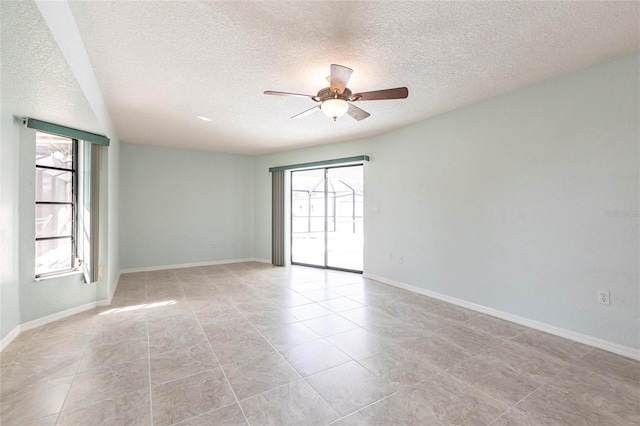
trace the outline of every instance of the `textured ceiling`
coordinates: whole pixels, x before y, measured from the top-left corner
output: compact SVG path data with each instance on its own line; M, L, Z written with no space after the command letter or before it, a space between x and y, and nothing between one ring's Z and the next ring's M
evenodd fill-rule
M38 10L34 2L0 1L1 55L2 107L10 109L10 113L19 118L31 117L92 132L105 133L91 109L71 70Z
M639 49L639 2L387 2L272 2L137 1L133 2L71 1L71 8L119 137L122 141L242 153L261 153L373 135ZM264 89L314 94L325 85L331 62L355 69L349 88L358 92L401 86L409 87L409 99L361 102L357 105L371 113L371 117L358 123L346 115L335 123L320 113L293 121L289 117L316 104L309 99L265 96ZM209 117L210 122L200 121L197 116Z

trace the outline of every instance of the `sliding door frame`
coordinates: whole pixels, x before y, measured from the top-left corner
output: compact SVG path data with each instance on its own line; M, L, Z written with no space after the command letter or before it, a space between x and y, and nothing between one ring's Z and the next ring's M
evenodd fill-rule
M334 169L361 166L364 174L364 162L355 163L334 165L327 165L319 167L314 167L291 170L290 177L290 185L289 189L290 195L289 211L290 215L289 227L290 247L290 261L292 265L296 265L310 267L363 274L363 270L359 270L337 267L328 265L329 230L328 223L328 173L329 169ZM293 257L293 193L293 173L301 171L307 171L309 170L323 170L324 194L324 265L309 264L300 262L294 262ZM334 208L334 216L335 214L335 206ZM361 248L364 252L364 247ZM310 211L307 213L310 215Z

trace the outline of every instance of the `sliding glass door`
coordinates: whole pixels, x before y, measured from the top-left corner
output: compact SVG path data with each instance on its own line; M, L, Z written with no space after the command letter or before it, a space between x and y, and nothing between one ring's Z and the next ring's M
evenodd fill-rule
M328 223L327 244L327 266L335 268L362 271L363 267L363 165L347 167L339 167L327 169L327 198L328 212L327 219Z
M325 266L325 169L316 169L315 170L293 171L291 175L291 234L292 238L291 245L292 263L296 263L317 266Z
M363 271L363 165L355 165L296 171L291 171L291 249L292 263L328 268L355 271Z

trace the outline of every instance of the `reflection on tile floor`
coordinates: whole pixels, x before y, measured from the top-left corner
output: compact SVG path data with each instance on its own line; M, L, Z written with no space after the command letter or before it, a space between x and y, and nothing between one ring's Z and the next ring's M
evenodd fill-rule
M300 267L281 268L259 263L234 264L125 274L121 276L112 304L22 333L0 355L1 425L83 425L106 424L157 425L419 425L536 425L549 424L640 425L640 363L603 351L347 273Z

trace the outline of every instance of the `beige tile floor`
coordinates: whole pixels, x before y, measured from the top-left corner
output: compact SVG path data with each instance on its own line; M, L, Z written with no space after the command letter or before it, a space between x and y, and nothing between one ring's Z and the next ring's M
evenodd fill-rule
M20 334L1 354L1 425L170 425L331 425L532 425L555 424L578 425L640 425L640 363L593 348L346 273L299 267L278 268L256 262L122 275L112 305L87 312Z

